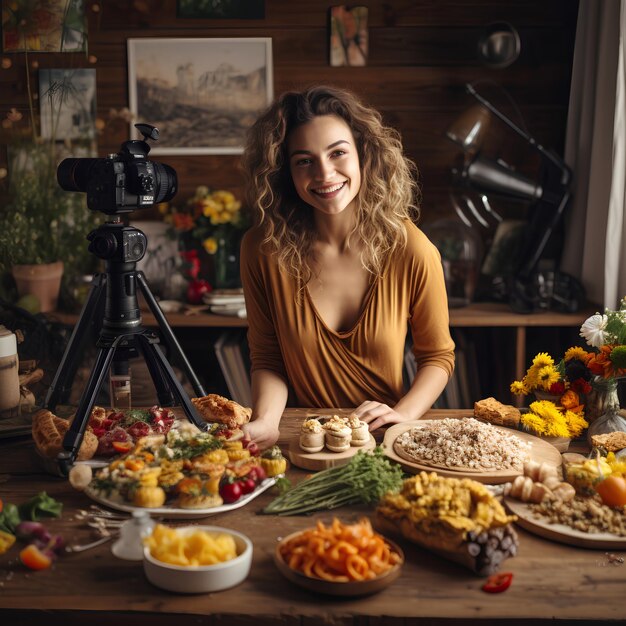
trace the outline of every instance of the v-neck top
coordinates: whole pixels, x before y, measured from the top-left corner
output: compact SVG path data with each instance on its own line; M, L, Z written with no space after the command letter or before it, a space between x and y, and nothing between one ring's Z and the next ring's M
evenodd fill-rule
M389 256L383 274L373 281L364 299L361 312L351 329L338 332L328 327L318 312L307 290L297 299L298 286L295 279L279 268L275 256L264 251L259 228L250 229L243 238L241 249L241 274L248 318L248 339L252 371L263 369L270 370L281 376L291 388L298 405L319 408L357 406L366 400L376 400L394 406L404 393L402 372L407 328L411 329L413 351L418 369L428 365L439 366L450 376L454 367L454 343L450 335L448 307L441 260L438 250L412 222L406 221L408 240L406 248Z

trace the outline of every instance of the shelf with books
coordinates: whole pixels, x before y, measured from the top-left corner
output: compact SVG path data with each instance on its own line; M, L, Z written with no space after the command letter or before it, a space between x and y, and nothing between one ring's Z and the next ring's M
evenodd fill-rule
M447 394L449 406L442 408L467 408L472 406L474 399L497 393L502 401L520 403L522 399L509 395L508 382L521 379L526 368L528 346L532 343L534 334L546 332L556 337L555 329L577 329L586 318L596 312L596 307L589 307L575 313L545 312L524 315L513 313L505 303L473 303L465 307L450 309L450 324L457 347L457 366ZM219 315L204 311L198 307L193 307L185 312L167 313L166 318L176 335L192 333L194 351L199 352L201 344L211 353L212 363L220 367L226 388L230 392L228 380L241 375L232 372L241 370L226 371L217 358L215 345L222 333L235 333L240 339L239 346L245 346L246 319L230 315ZM78 319L78 314L55 312L48 314L49 318L63 324L74 325ZM142 312L143 324L153 327L157 325L154 316L148 312ZM198 342L198 329L209 334L209 343ZM209 381L216 377L209 371L206 376ZM221 381L215 387L220 388Z

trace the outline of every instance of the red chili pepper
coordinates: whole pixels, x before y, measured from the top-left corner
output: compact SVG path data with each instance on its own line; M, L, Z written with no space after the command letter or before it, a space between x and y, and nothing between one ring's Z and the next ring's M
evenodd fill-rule
M490 576L482 587L482 590L488 593L500 593L508 589L511 584L513 578L513 574L509 572L505 573L500 573Z

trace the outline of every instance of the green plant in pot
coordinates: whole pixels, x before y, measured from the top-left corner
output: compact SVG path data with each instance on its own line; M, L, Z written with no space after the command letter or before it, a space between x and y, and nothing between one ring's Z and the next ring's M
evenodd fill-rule
M0 209L0 267L2 271L3 296L10 300L16 300L34 312L52 310L57 307L57 300L61 284L66 298L71 292L72 283L80 276L96 270L95 259L88 253L86 236L97 223L97 217L87 208L85 194L69 193L61 189L56 180L57 165L62 159L78 152L82 155L92 139L56 142L54 131L60 110L72 96L71 82L60 81L51 83L45 96L50 107L53 131L51 137L43 138L37 131L36 115L31 101L28 121L15 107L7 112L2 122L3 133L7 149L7 170L2 181Z

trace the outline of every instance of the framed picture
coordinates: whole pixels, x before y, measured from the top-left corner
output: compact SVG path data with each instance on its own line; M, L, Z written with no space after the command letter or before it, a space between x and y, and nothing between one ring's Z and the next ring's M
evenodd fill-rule
M72 139L95 139L96 135L95 123L96 115L96 69L39 69L39 92L41 136L46 139L55 139L59 140Z
M271 38L152 39L128 39L128 52L130 108L137 122L152 124L160 130L160 137L150 154L242 154L245 134L260 113L271 103L273 96L272 57ZM137 132L131 124L131 135L137 138Z
M177 17L182 18L232 19L263 19L265 0L177 0Z
M70 52L87 51L87 25L83 0L32 0L17 2L2 2L2 36L4 52L20 52L24 51L47 52Z
M368 30L367 26L368 16L368 8L363 6L348 7L343 5L331 7L330 12L330 66L366 66L368 53Z

